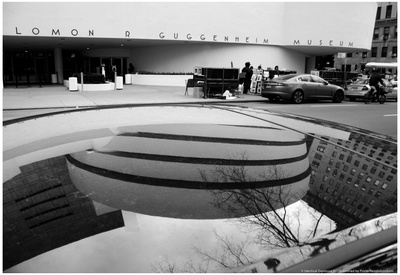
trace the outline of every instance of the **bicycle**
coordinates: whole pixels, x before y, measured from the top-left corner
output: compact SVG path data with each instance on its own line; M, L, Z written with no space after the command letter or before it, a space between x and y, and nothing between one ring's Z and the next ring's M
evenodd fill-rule
M368 104L376 100L377 99L380 104L383 104L386 100L385 92L383 88L381 86L380 89L379 95L377 98L377 90L372 86L364 96L364 103L367 104Z

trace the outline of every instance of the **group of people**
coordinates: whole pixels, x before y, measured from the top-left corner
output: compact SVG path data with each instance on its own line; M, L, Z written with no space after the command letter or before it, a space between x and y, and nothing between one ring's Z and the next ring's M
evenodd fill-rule
M243 68L239 77L240 81L240 84L243 84L244 88L242 93L247 94L250 89L253 74L256 73L263 76L264 78L264 70L263 70L261 65L260 64L255 72L254 69L250 62L246 62L244 67ZM279 67L275 65L274 71L270 72L268 77L271 79L277 76L279 76Z

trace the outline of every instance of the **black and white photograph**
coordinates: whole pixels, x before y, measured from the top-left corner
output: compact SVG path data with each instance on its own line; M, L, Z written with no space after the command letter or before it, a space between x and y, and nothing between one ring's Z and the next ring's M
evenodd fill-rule
M2 28L3 178L3 273L397 273L397 2L369 1L221 1L2 1Z

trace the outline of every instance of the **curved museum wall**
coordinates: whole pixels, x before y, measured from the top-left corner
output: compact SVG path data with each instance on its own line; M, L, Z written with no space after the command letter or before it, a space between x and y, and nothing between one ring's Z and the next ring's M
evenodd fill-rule
M128 2L112 3L79 3L75 2L61 3L16 2L4 3L3 18L3 35L16 39L26 37L58 38L66 40L75 39L77 49L82 49L84 55L90 56L96 54L90 50L86 51L87 38L91 38L90 43L96 43L96 39L112 39L119 46L112 46L97 52L97 56L121 55L121 49L124 48L123 55L139 70L166 72L191 72L194 66L221 67L230 67L232 62L234 67L242 67L247 60L255 66L261 64L264 68L278 65L282 68L301 72L313 65L305 57L346 52L368 50L371 45L377 3L370 2L307 3L299 2L224 3L193 3L189 2L163 3ZM59 40L54 43L54 48L63 48Z

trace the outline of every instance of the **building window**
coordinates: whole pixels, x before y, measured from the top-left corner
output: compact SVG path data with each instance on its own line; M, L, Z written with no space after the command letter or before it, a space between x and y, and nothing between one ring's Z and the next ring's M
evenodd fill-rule
M374 183L375 186L378 186L380 183L379 179L378 181L377 179Z
M364 191L366 190L366 185L365 184L363 185L362 186L361 188L363 192Z
M386 19L391 18L392 10L392 5L388 5L386 8L386 16L385 17Z
M368 52L363 52L362 54L362 58L367 58L368 54Z
M316 161L313 161L312 164L312 166L316 167L317 168L318 168L320 163Z
M381 189L385 190L387 188L387 184L386 183L382 185Z
M372 189L371 187L368 192L368 194L372 195L374 191L373 187Z
M377 57L377 47L372 47L371 52L371 57Z
M374 29L373 40L378 40L379 38L379 28L376 28Z
M394 37L394 39L397 39L397 26L395 26Z
M387 57L387 47L382 47L381 56L382 57Z
M376 20L379 20L381 17L381 7L378 7L377 10L376 16Z
M352 53L347 53L346 56L347 58L351 58L352 57Z
M393 58L397 57L397 46L393 46L392 49L392 57L395 57Z
M376 198L379 198L382 194L382 193L378 191L375 195Z
M386 40L390 38L390 27L384 27L384 34L383 39Z

